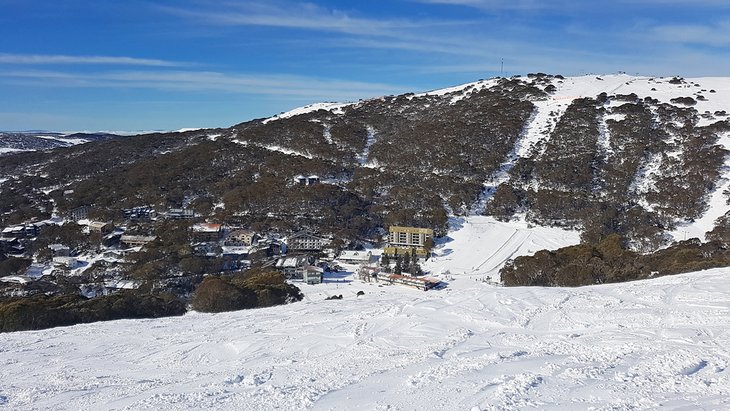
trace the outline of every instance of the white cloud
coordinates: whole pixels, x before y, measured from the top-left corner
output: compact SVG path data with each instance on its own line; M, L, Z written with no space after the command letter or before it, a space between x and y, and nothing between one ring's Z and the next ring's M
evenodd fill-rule
M127 65L148 66L167 67L186 66L190 63L175 62L157 59L149 59L119 56L82 56L60 55L24 54L18 54L0 53L0 63L7 64L21 64L30 65L53 64L78 64L101 65Z
M280 74L235 74L207 71L121 71L94 73L75 73L56 71L24 70L0 72L0 78L7 82L18 82L33 86L54 87L140 88L161 90L215 92L268 95L317 99L353 99L408 91L408 88L389 84L318 78Z

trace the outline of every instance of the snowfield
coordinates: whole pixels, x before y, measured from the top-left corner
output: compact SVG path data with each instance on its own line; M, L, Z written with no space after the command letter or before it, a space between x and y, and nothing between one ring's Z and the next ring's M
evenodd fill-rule
M182 317L153 320L127 320L0 335L0 404L11 409L333 409L514 409L518 408L576 410L597 409L728 409L730 405L730 288L727 268L626 284L567 289L497 287L457 277L446 290L430 292L357 283L326 284L331 293L342 293L344 300L310 299L287 306L220 314L191 313ZM359 289L366 292L361 298L354 295Z
M552 244L557 247L577 242L577 233L471 217L452 221L453 232L436 249L438 256L424 266L449 284L445 289L425 292L403 287L363 283L346 274L331 275L323 285L300 285L305 295L304 301L284 306L219 314L190 313L181 317L144 320L122 320L37 331L0 334L0 408L91 410L116 409L305 409L442 410L513 409L608 410L639 409L730 409L730 269L720 269L631 283L574 288L505 288L482 281L504 259ZM342 294L343 300L324 301L325 296Z

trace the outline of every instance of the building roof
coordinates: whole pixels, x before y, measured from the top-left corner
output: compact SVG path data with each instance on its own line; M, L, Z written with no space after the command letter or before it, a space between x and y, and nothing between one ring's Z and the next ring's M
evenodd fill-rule
M429 228L410 227L400 226L389 226L389 233L402 232L420 234L433 235L433 230Z
M135 281L131 280L108 280L104 282L104 287L112 289L135 289L139 288L139 283Z
M222 225L220 224L204 223L201 223L193 225L192 230L195 232L202 232L215 233L220 232Z
M120 239L123 242L129 241L138 242L151 242L153 241L158 237L154 236L130 235L122 235Z
M307 262L307 257L303 256L297 256L295 257L287 257L279 259L276 264L276 268L294 268L298 267L302 265Z
M250 247L242 246L221 246L222 253L225 254L235 254L239 255L246 254L250 253Z
M369 261L372 254L370 251L360 251L344 250L339 255L338 259L343 260L354 260Z
M96 221L92 221L88 223L89 228L90 227L98 228L102 228L106 226L112 224L109 222L102 222Z

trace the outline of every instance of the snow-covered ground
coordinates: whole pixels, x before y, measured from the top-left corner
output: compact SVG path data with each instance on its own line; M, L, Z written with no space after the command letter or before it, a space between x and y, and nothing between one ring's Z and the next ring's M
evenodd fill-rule
M434 258L424 264L423 268L435 275L461 275L480 280L489 277L496 282L500 280L498 272L507 260L522 255L531 255L540 250L547 249L555 249L580 243L579 232L547 227L535 227L519 221L505 223L497 221L493 217L479 216L472 216L464 218L451 218L449 234L445 237L437 240L434 249Z
M436 247L438 256L424 266L449 283L446 289L428 291L360 282L347 273L330 274L323 285L300 285L306 296L303 302L278 307L218 314L191 313L175 318L115 321L38 331L0 334L0 409L117 409L397 409L451 410L462 409L680 409L730 409L730 268L629 283L578 288L505 288L486 283L466 267L483 275L505 258L550 246L557 247L578 241L575 233L501 223L485 218L453 220L450 238ZM326 301L324 297L341 294L344 299Z
M501 288L457 276L446 290L425 292L394 286L354 283L338 283L307 287L322 293L343 294L343 300L311 299L287 306L219 314L190 313L182 317L151 320L127 320L0 335L0 405L13 409L333 409L573 409L728 409L730 405L730 286L727 280L730 270L722 269L632 283L571 289L551 288ZM361 289L365 296L354 296Z

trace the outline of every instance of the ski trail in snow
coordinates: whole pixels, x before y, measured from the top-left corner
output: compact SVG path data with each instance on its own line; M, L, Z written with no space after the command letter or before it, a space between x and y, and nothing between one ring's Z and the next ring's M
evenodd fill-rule
M367 132L367 138L365 146L362 152L357 157L358 162L361 166L373 168L375 165L368 160L370 148L376 141L376 131L373 126L367 124L366 128Z
M323 136L326 142L331 145L335 144L332 138L331 131L331 126L326 124L323 124Z
M531 232L518 229L516 229L514 233L492 254L475 267L474 271L480 274L485 273L491 273L503 266L505 262L511 258L517 251L521 249L524 244L531 236ZM489 263L487 270L481 269Z
M721 176L713 192L709 195L708 204L708 208L700 218L689 224L680 225L673 231L669 234L677 241L680 241L691 238L698 238L705 241L705 233L712 230L717 219L725 214L728 210L727 197L726 192L730 191L730 155L726 155L724 164L721 170ZM725 150L730 150L730 133L726 133L719 139L718 144L722 146Z
M499 169L492 174L483 184L483 189L477 202L473 205L471 213L477 215L483 214L487 204L491 199L499 185L507 182L511 179L509 173L519 159L529 157L531 150L537 143L548 141L558 122L571 102L549 99L542 101L534 101L535 109L516 141L512 150L507 156Z

